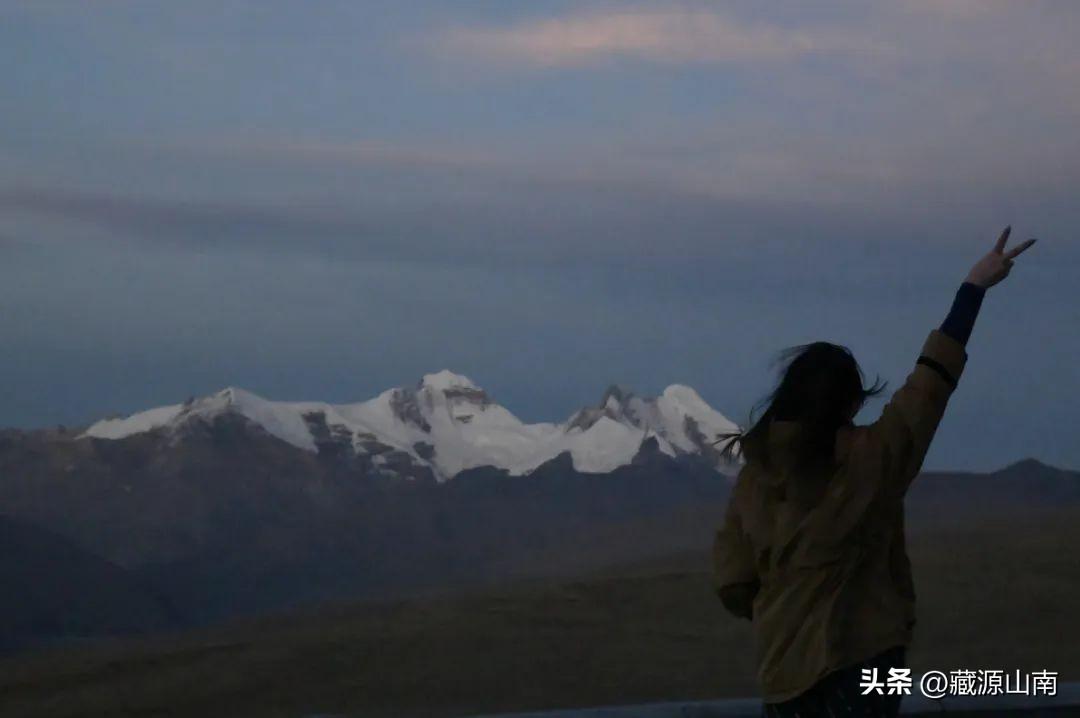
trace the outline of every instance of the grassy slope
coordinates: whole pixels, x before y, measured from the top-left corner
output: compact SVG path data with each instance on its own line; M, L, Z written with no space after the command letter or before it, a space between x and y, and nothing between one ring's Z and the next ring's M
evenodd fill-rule
M755 693L749 626L724 615L710 590L708 556L703 552L675 555L567 581L535 581L453 595L423 597L389 604L340 606L177 637L41 654L0 664L0 714L5 716L146 715L298 715L308 712L348 712L363 716L462 715L472 712L751 695ZM1077 607L1080 602L1080 525L1074 511L1015 521L999 518L975 528L939 530L910 537L920 599L920 623L911 657L915 669L991 668L1060 671L1062 680L1080 680Z

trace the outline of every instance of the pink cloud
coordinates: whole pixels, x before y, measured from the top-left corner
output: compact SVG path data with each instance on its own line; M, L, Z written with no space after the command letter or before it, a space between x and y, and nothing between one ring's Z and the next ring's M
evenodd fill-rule
M561 18L539 20L501 27L467 27L452 29L440 38L441 46L451 51L493 61L509 61L537 67L559 67L584 65L610 58L625 57L672 63L726 63L784 61L819 53L879 53L889 51L889 45L860 34L836 29L792 29L771 25L750 25L740 23L714 12L669 10L655 11L636 10L573 15Z

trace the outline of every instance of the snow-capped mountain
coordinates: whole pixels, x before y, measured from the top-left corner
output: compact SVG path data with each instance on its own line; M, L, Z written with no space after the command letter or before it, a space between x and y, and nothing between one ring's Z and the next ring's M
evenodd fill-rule
M699 455L726 473L735 467L722 463L712 442L718 433L736 430L736 425L711 407L689 386L671 385L656 398L643 398L617 387L608 388L599 404L581 409L563 423L524 423L465 376L445 370L424 376L415 387L390 389L367 401L351 404L271 401L234 387L183 403L151 409L123 418L102 420L89 427L83 436L101 439L119 439L150 431L162 431L180 441L188 428L224 415L241 416L257 428L310 453L334 448L369 457L373 465L392 473L404 462L429 469L438 480L446 480L469 468L491 466L519 476L568 451L577 471L604 474L632 461L647 439L654 438L659 451L672 456Z

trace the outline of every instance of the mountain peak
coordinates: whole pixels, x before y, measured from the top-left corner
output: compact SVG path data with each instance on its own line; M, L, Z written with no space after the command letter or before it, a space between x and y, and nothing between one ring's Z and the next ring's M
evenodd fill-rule
M238 402L251 395L250 393L238 387L230 385L218 391L213 397L223 400L227 406Z
M700 402L704 401L697 392L696 390L689 386L682 384L671 384L662 391L662 396L672 399L678 399L695 401Z
M479 387L466 376L452 372L448 369L444 369L434 373L425 374L419 383L419 388L429 388L435 390L460 389L466 389L479 390Z
M1037 474L1061 473L1066 470L1053 466L1049 465L1033 457L1026 457L1026 458L1016 461L994 472L996 474L1008 473L1021 474L1028 474L1032 475Z
M604 472L633 461L643 441L654 437L657 451L671 456L693 454L716 460L711 438L734 425L710 407L690 387L670 386L661 397L641 397L614 383L607 388L599 405L585 407L565 422L526 424L493 400L468 377L446 369L424 375L415 387L395 387L367 401L350 404L269 400L235 386L227 386L213 394L93 424L83 435L99 439L119 439L156 429L180 440L189 435L188 427L214 426L221 415L239 416L271 435L308 452L336 451L368 462L374 471L410 476L421 468L443 481L470 467L493 466L517 474L527 473L561 453L568 452L579 471Z
M617 384L612 384L605 390L600 403L600 407L608 406L613 402L617 405L621 405L634 396L633 392L622 386Z

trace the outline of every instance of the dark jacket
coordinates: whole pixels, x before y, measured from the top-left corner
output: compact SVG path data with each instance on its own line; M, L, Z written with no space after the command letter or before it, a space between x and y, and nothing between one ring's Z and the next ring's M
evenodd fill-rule
M904 536L903 497L919 469L968 357L963 343L935 328L928 337L914 369L886 405L880 418L869 426L846 426L837 432L836 455L839 467L812 502L793 499L787 486L800 472L788 447L801 429L797 422L773 420L768 433L774 468L770 471L750 460L738 475L722 527L716 533L713 553L717 593L731 613L752 619L763 698L767 702L783 701L802 693L831 671L865 660L892 646L909 644L915 620L915 596Z

